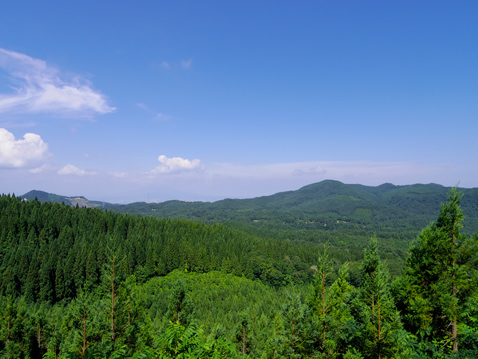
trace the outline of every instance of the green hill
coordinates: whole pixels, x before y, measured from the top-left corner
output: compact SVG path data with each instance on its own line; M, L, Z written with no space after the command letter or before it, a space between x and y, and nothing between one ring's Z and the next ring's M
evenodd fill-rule
M331 180L327 180L303 187L298 190L278 193L273 195L249 199L227 199L215 202L192 202L170 201L159 203L134 203L113 208L117 212L169 218L181 218L212 223L222 223L270 236L293 239L324 240L323 234L341 233L347 236L352 234L369 237L370 233L376 233L380 236L400 238L406 242L406 248L410 240L414 239L421 229L430 223L436 216L442 202L446 199L449 188L435 184L420 184L401 186L386 184L378 186L351 185ZM461 205L467 216L464 222L466 234L478 231L478 188L463 189L464 197Z
M25 200L32 200L36 198L41 202L49 202L64 203L68 205L75 206L93 208L111 208L117 205L105 202L97 201L90 201L82 196L67 197L65 196L53 194L42 191L37 190L33 190L19 197Z
M346 250L360 253L368 243L371 236L375 234L380 240L383 256L388 259L393 273L399 273L401 264L406 256L411 242L415 239L422 229L437 217L441 203L446 200L449 188L436 184L421 184L398 186L388 183L377 186L352 185L330 180L304 186L297 190L278 193L273 195L247 199L226 199L214 202L185 202L176 200L159 203L151 203L139 202L126 205L116 205L88 200L83 197L64 197L33 190L21 197L29 199L37 197L41 201L64 202L71 205L105 208L118 213L174 219L184 219L211 224L221 223L248 234L264 238L271 238L300 243L310 242L316 244L328 243L333 246ZM470 234L478 231L478 188L462 189L463 194L462 207L466 215L464 223L464 232Z

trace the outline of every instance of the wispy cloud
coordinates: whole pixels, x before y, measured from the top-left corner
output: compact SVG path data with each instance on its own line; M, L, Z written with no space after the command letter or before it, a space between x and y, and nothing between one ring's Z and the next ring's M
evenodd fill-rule
M179 157L168 158L161 154L158 158L160 165L153 170L147 173L150 175L160 174L189 172L194 172L202 170L203 166L200 160L196 159L190 160Z
M188 59L190 60L181 60L178 62L172 62L172 63L164 60L158 65L165 70L174 70L179 69L188 70L192 68L193 63L192 59Z
M151 111L149 107L143 103L137 103L136 105L140 108L144 110L149 112Z
M190 69L192 65L192 59L188 59L190 60L181 60L181 67L184 69Z
M92 172L86 171L75 166L71 164L68 164L62 168L58 171L58 174L63 175L74 175L79 176L90 175L94 175L98 174L96 172Z
M170 70L171 69L171 65L166 61L162 61L160 65L161 65L161 67L167 70Z
M334 179L349 183L356 182L356 183L379 184L394 181L397 183L403 183L411 178L433 178L434 175L447 171L447 165L436 166L436 165L407 162L384 162L362 161L318 161L316 162L299 162L257 165L242 165L222 163L209 166L208 173L214 177L235 178L240 179L287 180L302 179L305 181L319 181L325 179Z
M153 111L150 107L143 103L137 103L136 105L143 110L148 113L152 115L153 117L152 121L155 122L162 122L167 121L171 118L170 117L164 114L157 112Z
M22 140L16 140L14 135L5 129L0 127L0 167L12 167L16 168L25 167L32 167L36 166L50 156L47 143L45 143L39 135L31 133L27 133L24 135Z
M29 170L30 173L37 174L46 172L55 168L52 165L52 164L45 163L39 167L33 168Z
M71 116L77 116L81 117L111 112L116 109L108 105L105 96L92 88L90 83L78 76L69 78L42 60L33 58L23 54L0 48L0 67L8 72L12 85L12 94L0 94L0 112L41 113L67 114Z

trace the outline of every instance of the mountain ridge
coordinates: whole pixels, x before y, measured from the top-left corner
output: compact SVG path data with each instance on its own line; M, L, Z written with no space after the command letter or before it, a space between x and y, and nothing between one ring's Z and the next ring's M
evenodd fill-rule
M393 228L398 231L405 228L418 230L429 224L436 217L440 204L446 200L450 188L434 183L427 184L397 185L387 183L377 186L367 186L359 184L346 184L333 180L325 180L304 186L296 190L280 192L271 195L242 199L227 198L213 202L189 202L174 200L156 203L136 202L128 204L115 204L98 201L90 201L83 196L67 197L34 190L20 197L30 200L36 198L41 201L58 202L80 207L105 208L115 212L169 218L179 218L210 223L223 223L236 222L255 227L268 227L273 230L286 229L328 229L335 228L341 223L343 228L348 223L349 230L367 227L375 231ZM478 188L459 188L464 195L462 206L466 216L465 225L470 233L478 230Z

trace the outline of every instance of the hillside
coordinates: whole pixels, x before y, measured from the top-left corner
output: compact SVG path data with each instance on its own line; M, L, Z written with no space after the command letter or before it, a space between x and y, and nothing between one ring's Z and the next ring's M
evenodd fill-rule
M344 247L308 242L261 238L219 224L211 225L179 219L159 219L148 216L133 216L90 208L33 200L7 195L0 196L0 322L5 330L0 331L0 356L8 358L179 358L179 350L190 358L301 358L320 357L324 340L344 358L371 357L363 339L377 334L376 325L387 327L387 335L393 336L389 358L454 358L458 356L444 356L442 346L435 346L436 338L449 338L440 328L449 327L448 307L436 305L433 301L451 297L452 287L458 282L464 315L460 323L469 331L460 332L460 357L477 357L476 325L478 321L476 280L477 273L478 234L465 242L459 231L463 213L457 206L461 197L454 192L440 211L435 224L428 226L410 254L398 247L398 242L392 237L385 241L372 237L363 251L358 248L361 234L336 231L336 242ZM373 201L374 192L359 198L353 187L335 183L325 183L343 190L331 196L350 196L352 202ZM437 308L437 319L445 318L444 324L426 320L426 337L416 323ZM458 267L460 281L449 281L451 275L454 266ZM415 298L424 298L422 312L416 312ZM314 193L318 186L307 186L304 191ZM427 192L426 187L419 187L418 197ZM278 194L275 198L285 202L287 195ZM308 345L298 348L295 344L298 340ZM316 196L318 201L327 200L329 196ZM404 258L409 255L409 260L402 266ZM372 315L376 307L380 316ZM403 349L403 355L394 355Z
M378 186L350 185L335 181L327 180L303 187L298 190L278 193L273 195L249 199L227 199L211 203L171 201L160 203L135 203L111 208L116 212L151 216L159 218L181 218L210 223L221 223L260 235L285 239L330 242L336 245L364 244L373 232L383 239L390 239L400 248L407 249L410 242L416 237L420 230L436 218L440 205L446 198L450 188L435 184L420 184L400 186L385 184ZM459 189L464 195L461 207L467 215L464 222L464 232L469 234L478 231L478 189Z
M91 201L82 196L67 197L61 195L53 194L42 191L37 190L33 190L19 197L23 198L21 199L30 200L37 199L41 202L45 202L62 203L69 205L74 206L93 208L111 208L117 205L109 203L98 201Z
M377 186L352 185L330 180L304 186L297 190L278 193L273 195L247 199L226 199L214 202L186 202L175 200L158 203L137 202L126 205L116 205L104 202L90 201L83 197L69 197L54 195L39 191L32 191L20 197L30 199L37 197L40 201L62 202L66 204L90 207L105 208L114 212L161 218L187 219L211 224L222 223L247 233L266 238L273 238L300 242L329 243L335 246L349 249L365 247L371 235L376 234L382 241L386 257L404 257L410 243L417 237L419 231L436 218L441 203L446 200L450 188L435 184L419 184L399 186L387 183ZM466 214L464 222L464 232L470 234L478 231L478 188L468 189L462 188L463 197L462 208Z

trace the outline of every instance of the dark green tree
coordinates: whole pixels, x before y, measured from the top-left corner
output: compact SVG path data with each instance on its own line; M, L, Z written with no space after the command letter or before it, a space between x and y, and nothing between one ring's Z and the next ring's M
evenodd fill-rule
M105 263L102 275L102 281L104 294L104 298L107 304L108 312L107 317L108 315L110 326L110 333L111 341L114 342L122 328L121 322L123 319L120 314L122 307L124 298L121 298L119 295L122 276L120 270L121 265L125 258L122 254L119 239L110 237L107 244L106 253L107 262Z
M407 286L402 294L402 298L407 326L413 332L417 332L423 340L434 342L450 351L458 352L460 323L464 321L470 312L464 310L476 284L474 278L477 272L476 257L478 248L476 236L469 238L461 232L464 216L459 204L463 195L454 188L449 192L447 201L442 204L437 220L424 229L411 249L411 253L404 271L404 281Z

